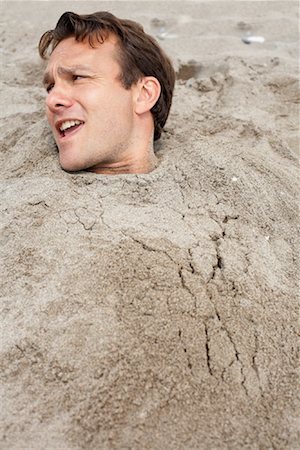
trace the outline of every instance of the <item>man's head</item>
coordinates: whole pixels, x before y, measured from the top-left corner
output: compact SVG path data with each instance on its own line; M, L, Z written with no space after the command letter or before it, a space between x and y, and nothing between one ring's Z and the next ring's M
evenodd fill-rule
M132 21L119 19L107 12L98 12L93 14L80 16L74 13L68 12L62 15L54 29L44 33L40 40L39 51L42 58L47 60L47 53L50 53L44 81L48 94L46 102L47 117L60 152L60 161L63 168L70 171L86 169L101 173L147 172L153 169L155 158L153 151L153 140L159 139L170 110L175 80L175 73L170 61L154 39L145 33L140 25Z

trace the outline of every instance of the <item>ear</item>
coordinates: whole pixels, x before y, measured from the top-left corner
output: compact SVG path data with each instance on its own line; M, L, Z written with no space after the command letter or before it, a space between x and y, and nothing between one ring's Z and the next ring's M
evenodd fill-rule
M151 110L151 109L155 104L160 96L161 88L159 81L155 77L147 76L139 80L136 86L137 90L136 93L135 106L135 110L136 114L142 114Z

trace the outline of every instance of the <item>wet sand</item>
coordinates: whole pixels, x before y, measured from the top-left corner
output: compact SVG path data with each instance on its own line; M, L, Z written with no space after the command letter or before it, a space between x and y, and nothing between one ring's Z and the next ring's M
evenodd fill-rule
M2 2L1 161L1 256L2 260L1 301L1 450L153 449L252 449L299 449L299 288L297 284L298 216L298 143L299 86L297 79L298 31L298 2L119 2ZM43 113L44 92L41 83L42 68L36 51L39 36L54 25L63 11L92 12L101 8L142 23L147 31L155 35L174 63L178 75L172 111L157 151L159 167L149 175L102 176L84 172L72 174L60 170L57 151ZM264 37L266 42L246 45L241 38L248 34Z

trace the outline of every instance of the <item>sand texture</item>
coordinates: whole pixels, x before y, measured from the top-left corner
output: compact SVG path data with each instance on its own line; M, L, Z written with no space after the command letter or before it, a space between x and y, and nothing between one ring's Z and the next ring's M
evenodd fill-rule
M274 449L299 450L299 302L297 281L298 219L298 139L299 87L297 79L298 31L298 2L165 2L1 2L1 234L1 450L153 449L157 450ZM101 176L85 172L69 174L59 167L56 147L43 114L45 94L41 84L42 69L36 49L40 34L53 26L65 10L86 13L101 9L141 22L146 30L154 34L173 60L178 74L172 112L158 148L159 166L149 175ZM265 37L265 43L245 45L241 39L247 32Z

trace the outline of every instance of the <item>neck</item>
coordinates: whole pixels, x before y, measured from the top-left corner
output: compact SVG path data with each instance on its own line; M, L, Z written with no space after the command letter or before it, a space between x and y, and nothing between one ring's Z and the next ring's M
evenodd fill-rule
M157 159L153 151L146 157L142 159L138 158L131 158L123 161L110 163L101 163L86 170L94 173L107 175L130 174L139 174L148 173L154 170L157 165Z

